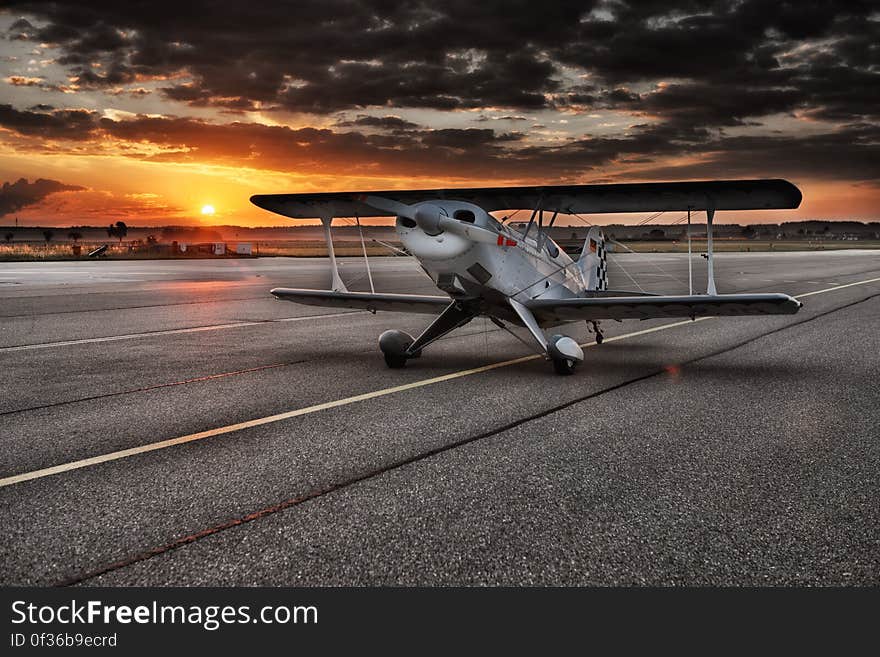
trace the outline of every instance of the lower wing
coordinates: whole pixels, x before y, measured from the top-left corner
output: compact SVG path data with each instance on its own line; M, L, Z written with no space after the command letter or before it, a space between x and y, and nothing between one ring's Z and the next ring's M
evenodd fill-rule
M322 290L284 288L275 288L270 291L276 298L307 305L360 309L432 314L437 315L450 304L450 297L395 294L382 294L355 292L342 292Z
M551 299L535 299L526 304L540 322L612 319L642 319L707 316L742 316L795 314L803 304L789 295L778 293L764 294L747 294L672 296L633 296Z

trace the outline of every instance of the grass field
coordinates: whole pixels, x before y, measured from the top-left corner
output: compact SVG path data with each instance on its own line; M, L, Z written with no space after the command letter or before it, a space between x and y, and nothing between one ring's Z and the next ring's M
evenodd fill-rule
M810 251L848 249L880 249L880 240L841 241L785 241L731 240L721 239L714 242L715 252L728 252ZM32 244L34 243L14 243L10 244L0 243L0 261L31 261L88 260L87 253L101 244L81 243L81 255L74 255L71 243ZM253 256L322 257L328 255L324 241L300 241L253 242ZM231 257L243 257L232 254L225 256L215 256L205 253L191 252L184 254L172 253L170 248L137 248L130 250L127 244L110 244L104 258L116 260L149 259L185 259ZM622 253L627 252L627 248L638 253L687 252L687 243L680 241L634 241L621 243L626 246L613 245L613 252ZM363 256L360 242L334 242L335 251L338 256ZM370 257L396 255L392 249L374 242L367 242L367 253ZM691 245L694 253L706 252L706 240L694 240ZM575 253L581 245L564 242L563 247Z

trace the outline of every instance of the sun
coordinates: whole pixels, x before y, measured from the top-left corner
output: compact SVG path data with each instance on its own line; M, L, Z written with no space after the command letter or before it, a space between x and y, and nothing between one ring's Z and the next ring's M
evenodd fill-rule
M213 205L207 204L208 205L204 205L201 209L201 214L208 216L215 214L215 209Z

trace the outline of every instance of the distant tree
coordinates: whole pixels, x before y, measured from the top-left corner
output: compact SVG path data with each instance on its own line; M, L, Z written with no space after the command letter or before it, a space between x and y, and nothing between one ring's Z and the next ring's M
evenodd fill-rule
M46 229L42 233L47 245L48 246L54 236L54 231L50 230L51 229Z
M665 236L665 231L661 229L652 229L649 233L649 237L652 239L663 239Z
M127 234L127 227L125 223L121 221L119 221L114 224L108 225L107 231L108 237L117 238L121 245L121 242Z
M11 243L14 237L14 233L10 232L6 232L8 233L5 233L4 238L7 244Z
M157 243L157 239L155 235L149 234L146 238L147 243L151 245L153 245Z
M73 230L68 233L69 240L70 239L75 243L79 241L82 237L83 236L81 232L74 230Z
M753 239L758 234L754 227L750 226L742 227L741 235L747 239Z

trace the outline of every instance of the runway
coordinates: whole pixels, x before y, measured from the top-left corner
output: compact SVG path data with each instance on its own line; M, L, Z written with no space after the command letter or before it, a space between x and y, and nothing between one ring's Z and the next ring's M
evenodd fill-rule
M521 343L481 318L449 335L401 370L386 369L375 339L389 327L416 333L430 321L426 316L331 310L274 301L267 291L274 286L326 288L329 268L323 259L283 259L0 263L0 578L3 584L152 585L765 585L770 584L873 585L880 584L880 251L717 254L716 277L720 293L780 291L799 297L805 305L796 316L604 323L607 340L597 347L583 322L562 328L586 346L584 363L572 377L560 377ZM687 293L686 256L674 254L615 255L610 268L611 288ZM375 258L370 260L376 291L439 294L430 281L408 258ZM356 290L369 290L362 259L342 259L343 278ZM705 261L694 258L695 289L705 290Z

